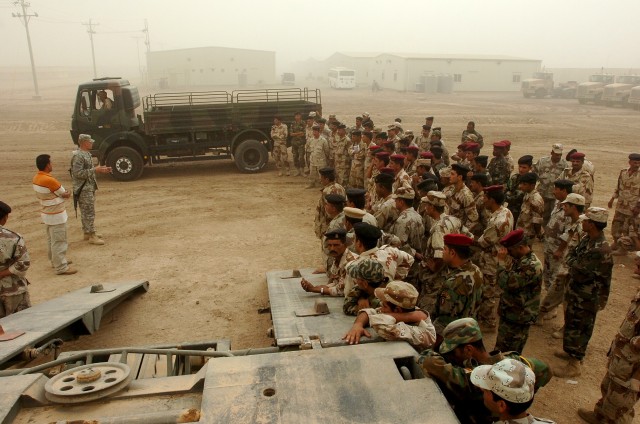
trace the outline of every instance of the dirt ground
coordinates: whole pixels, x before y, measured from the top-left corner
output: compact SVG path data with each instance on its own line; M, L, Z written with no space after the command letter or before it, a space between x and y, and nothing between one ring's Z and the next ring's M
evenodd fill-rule
M69 257L80 271L74 276L55 276L47 259L44 230L31 184L37 154L51 153L55 176L68 188L72 185L67 171L74 146L68 134L77 81L41 81L42 101L33 101L29 84L0 86L0 176L3 188L0 198L14 208L7 227L24 235L33 262L28 274L33 304L94 283L149 280L150 292L127 301L104 319L99 333L63 345L66 350L222 339L230 339L232 349L269 346L272 341L265 334L271 324L269 314L257 314L258 308L269 305L264 275L267 270L318 266L318 245L313 233L313 214L318 195L317 190L305 190L306 181L299 177L277 177L272 161L264 173L240 174L230 160L148 167L140 180L124 184L101 175L97 197L97 226L107 242L105 246L94 246L83 243L80 220L73 217L72 204L68 204ZM351 124L355 116L367 110L379 125L401 116L405 128L418 133L426 115L435 115L435 126L441 126L447 146L454 149L468 120L476 120L476 127L488 142L506 138L513 142L512 154L516 158L529 152L537 158L548 153L553 142L583 151L596 167L594 206L606 206L616 183L618 171L627 165L627 153L639 150L640 114L634 110L578 104L577 100L523 99L519 93L459 93L451 95L429 95L383 91L374 95L367 90L339 91L323 90L323 110ZM537 395L532 412L560 423L580 423L575 412L579 407L591 407L599 397L599 383L605 371L606 352L632 298L638 288L638 281L632 278L632 257L616 258L611 295L606 309L599 314L585 362L584 374L573 383L556 378ZM558 364L552 353L561 348L561 341L551 338L552 325L532 328L524 354ZM487 346L492 349L495 335L487 335Z

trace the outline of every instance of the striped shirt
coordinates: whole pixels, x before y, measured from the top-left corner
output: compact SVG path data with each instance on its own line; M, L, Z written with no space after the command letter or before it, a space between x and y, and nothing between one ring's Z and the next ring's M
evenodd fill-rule
M40 170L33 178L33 188L41 205L41 217L43 222L47 225L56 225L66 223L68 218L64 202L65 199L61 197L66 191L58 181L48 173Z

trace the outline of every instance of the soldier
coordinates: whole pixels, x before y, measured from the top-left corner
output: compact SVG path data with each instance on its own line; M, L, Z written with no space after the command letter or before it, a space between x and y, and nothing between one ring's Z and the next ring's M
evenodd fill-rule
M507 140L503 140L504 143L506 147L505 156L504 156L507 161L509 165L509 173L513 173L514 169L514 165L515 163L513 158L510 152L511 145L512 145L511 141Z
M332 168L326 167L319 170L320 177L320 181L323 187L321 191L320 198L316 208L316 214L314 222L315 232L316 236L321 239L323 234L327 232L329 224L331 220L327 215L325 209L325 199L327 195L334 194L345 195L345 191L343 187L335 182L335 172Z
M344 290L346 274L346 265L356 259L359 256L347 249L346 237L347 233L345 229L339 228L325 233L325 244L328 251L329 258L326 269L327 269L328 283L325 285L319 285L315 286L305 279L301 278L301 286L307 292L319 293L321 295L335 296L336 297L345 295Z
M419 148L421 152L429 150L431 146L430 141L430 133L431 129L432 128L427 125L423 125L422 128L421 134L415 139L415 142Z
M352 136L354 131L357 131L361 132L365 131L365 129L362 124L363 124L363 117L358 115L355 119L355 126L350 128L349 131L350 136Z
M507 145L504 141L501 141L493 143L493 157L487 166L487 170L491 177L493 184L498 185L505 185L507 182L511 173L511 168L505 157Z
M562 179L567 179L573 181L574 185L572 188L573 192L584 196L586 201L585 208L588 209L592 201L594 186L594 180L592 175L583 166L585 158L585 153L576 152L571 155L571 166L566 168L563 172Z
M291 142L293 161L294 165L293 176L304 175L305 164L306 160L305 156L306 132L306 126L302 119L302 115L299 111L294 114L294 122L291 124L289 134L291 138Z
M95 219L95 191L98 189L96 177L96 173L107 174L112 172L111 167L103 166L93 166L92 156L90 152L94 141L89 135L84 134L80 134L78 140L79 149L74 152L71 161L71 174L73 182L73 187L74 197L77 197L81 212L81 216L84 238L91 244L100 245L104 245L105 243L100 234L96 233L94 221Z
M435 330L439 335L449 323L457 319L467 317L475 317L481 296L482 284L482 274L479 268L471 262L471 247L473 239L463 234L452 233L444 236L443 262L448 266L442 286L433 313Z
M484 141L482 135L475 130L475 122L473 121L469 121L466 128L462 133L461 141L464 142L466 141L469 135L471 135L475 136L475 140L472 140L475 142L479 144L480 148L483 148L484 144Z
M516 222L516 227L522 228L525 232L526 237L532 239L535 237L542 238L543 234L542 226L544 209L544 201L536 189L537 177L535 173L530 172L521 176L519 180L519 188L525 194L520 214Z
M351 145L351 141L346 134L346 125L340 123L337 127L337 133L335 137L334 157L334 161L336 168L337 178L337 182L345 186L349 184L349 175L351 167L351 156L349 152Z
M474 236L478 237L482 235L488 223L490 213L485 206L484 188L489 186L487 174L473 174L469 179L469 188L474 197L474 201L479 218L478 225L475 226Z
M354 283L345 297L343 305L343 312L347 315L357 316L361 310L368 308L378 308L381 304L380 300L375 296L374 290L386 283L389 279L385 275L383 266L378 260L371 258L364 258L360 260L353 261L347 268L347 273Z
M440 129L433 129L432 133L431 131L430 142L431 149L433 152L433 147L438 146L442 148L442 159L445 165L448 166L450 165L450 157L449 153L444 144L442 140L442 135Z
M577 414L589 424L603 424L632 423L635 415L634 406L638 401L640 390L639 372L640 367L640 292L639 290L633 299L626 315L616 335L608 352L608 358L607 371L600 386L602 396L592 411L580 408Z
M544 362L535 358L525 358L517 352L498 352L491 355L487 352L483 342L483 336L478 324L473 318L464 318L451 322L442 332L443 340L439 347L438 352L434 350L427 350L420 355L418 363L427 374L433 377L462 423L489 423L493 422L491 411L486 408L483 402L483 392L471 382L471 370L482 365L493 365L505 359L514 359L528 366L535 374L534 392L546 385L552 377L550 367Z
M305 170L305 175L309 176L310 160L311 153L310 148L310 142L313 137L313 127L315 122L315 118L310 115L306 118L305 137L305 167L304 172Z
M428 314L416 307L418 293L412 285L402 281L391 281L384 288L380 287L374 290L374 294L381 303L380 307L376 309L370 308L361 309L351 329L343 338L350 344L358 344L361 337L372 337L365 327L370 325L380 337L386 340L404 340L420 351L432 347L436 340L436 332Z
M53 168L50 159L50 155L43 154L36 157L36 166L39 171L34 177L32 181L32 185L41 206L41 219L46 227L48 257L57 275L69 275L74 274L78 271L73 268L69 267L70 261L66 259L66 254L68 246L67 237L67 214L64 201L71 196L71 192L66 191L62 185L51 174Z
M486 227L482 235L476 240L475 244L480 250L477 260L478 265L482 271L484 280L482 287L482 302L478 312L478 320L489 331L494 330L497 324L496 315L500 292L496 281L497 267L496 257L499 246L499 241L513 229L514 222L511 212L503 206L504 200L504 193L501 185L485 187L485 205L491 213Z
M392 197L392 192L393 176L382 172L375 177L375 182L376 198L378 199L375 204L372 205L372 212L377 221L379 228L387 233L398 216L398 212L395 206L395 202Z
M486 175L487 179L487 185L493 185L491 178L487 170L488 156L484 155L479 155L473 160L472 164L472 170L474 175Z
M567 256L566 262L569 268L569 277L568 288L565 298L566 307L565 314L565 324L563 342L563 352L557 352L556 356L568 360L567 365L554 371L554 375L569 378L581 375L581 367L588 343L592 334L597 313L605 307L609 296L613 264L610 247L604 236L603 231L607 224L608 213L605 208L590 207L586 212L582 225L585 235L578 244Z
M417 161L419 153L419 147L411 145L406 148L406 156L404 168L407 173L411 177L416 174L417 170Z
M469 168L459 164L453 164L450 176L450 182L453 186L453 190L448 198L449 214L460 219L463 225L473 233L477 231L476 227L479 225L479 218L475 203L473 194L465 184L466 177L469 172Z
M612 250L622 249L618 253L626 254L626 250L622 246L618 246L617 241L623 236L634 234L636 237L632 246L637 246L638 242L636 231L638 216L640 210L637 206L640 199L640 172L638 172L640 167L640 154L636 153L629 154L629 167L620 171L616 188L613 195L608 204L608 208L612 208L615 200L618 199L612 224L612 229L611 231L613 238Z
M562 144L553 144L550 156L540 158L534 166L533 170L539 177L538 190L543 198L545 206L545 211L543 217L543 225L546 226L556 203L556 198L554 195L554 182L561 178L562 173L568 164L562 157L563 148Z
M442 147L438 146L433 146L430 151L433 156L431 159L431 163L432 169L435 175L440 176L440 171L448 166L444 161L443 156L444 151L443 151Z
M377 221L373 215L365 211L364 212L366 199L365 198L366 192L364 189L356 188L350 188L346 190L347 202L347 206L351 208L356 208L363 211L362 222L366 222L372 225L377 225Z
M343 211L346 200L345 194L332 193L325 196L325 201L324 205L326 214L330 220L329 224L327 228L327 233L338 229L344 229L344 213Z
M351 158L351 168L349 174L349 181L348 186L356 188L364 188L364 173L365 159L367 155L370 141L370 137L367 137L365 143L361 138L361 130L355 130L351 132L351 146L349 149L349 154Z
M517 222L522 206L523 201L525 194L519 187L520 179L524 174L531 172L533 160L533 156L529 155L526 155L519 158L518 163L518 172L510 176L505 188L505 200L514 218L514 221Z
M519 228L512 231L500 240L501 247L498 251L497 283L502 290L498 312L500 319L495 350L512 351L522 352L528 338L530 325L536 321L539 311L542 280L542 264L529 246L527 238L523 229ZM506 262L507 254L513 259L510 263Z
M30 264L30 258L23 237L5 227L9 216L12 210L10 206L5 203L0 201L0 318L31 307L30 298L28 290L28 282L25 276Z
M344 227L347 232L346 239L346 243L349 250L356 253L355 242L354 244L355 234L353 227L356 223L364 222L377 227L377 222L373 216L362 209L356 208L352 206L348 206L343 209L345 218L344 223Z
M277 116L274 119L274 124L271 128L271 137L274 143L272 154L276 163L276 167L278 168L278 176L283 176L283 168L288 176L290 175L287 146L288 129L282 122L281 117Z
M306 146L309 153L309 184L306 188L315 188L316 184L321 179L319 169L326 168L329 161L329 147L326 138L320 136L320 126L314 123L312 130L312 138L308 140Z
M568 222L568 218L564 212L563 203L567 197L571 192L572 182L568 180L555 180L553 192L556 202L544 230L544 265L543 280L544 288L548 291L557 273L560 262L554 257L554 253L557 251L561 244L561 237Z
M408 173L404 170L405 156L400 154L392 154L390 157L389 167L394 171L395 176L393 184L392 189L394 193L401 187L408 189L412 189L412 182L411 178Z
M421 216L415 210L412 205L415 197L415 193L412 189L408 189L401 187L391 197L395 200L395 207L398 212L398 217L389 229L389 233L393 234L399 238L400 245L399 249L408 253L412 256L421 251L422 238L424 235L424 227Z

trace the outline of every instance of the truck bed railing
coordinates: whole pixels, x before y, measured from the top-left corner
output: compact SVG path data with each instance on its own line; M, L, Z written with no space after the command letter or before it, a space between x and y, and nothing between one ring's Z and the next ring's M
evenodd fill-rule
M308 88L292 88L288 89L276 89L254 90L236 90L232 92L233 103L260 102L300 101L307 101L315 103L321 103L321 97L320 90L318 89L309 90Z
M148 96L144 98L144 107L146 111L162 109L169 109L175 107L193 107L204 106L214 104L228 104L232 102L231 94L225 91L208 91L206 92L167 93L160 93Z

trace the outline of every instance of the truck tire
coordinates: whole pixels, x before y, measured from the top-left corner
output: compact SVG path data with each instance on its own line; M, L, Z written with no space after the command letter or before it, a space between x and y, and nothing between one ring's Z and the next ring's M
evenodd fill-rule
M268 161L268 152L265 145L256 140L250 139L241 142L236 149L234 154L234 158L236 165L240 171L247 172L257 172L264 168Z
M121 181L132 181L138 179L142 174L144 165L142 157L135 149L128 147L117 147L110 152L107 156L106 164L112 168L112 174L115 179Z
M536 97L536 98L541 99L545 97L546 95L546 90L541 88L542 89L537 89L535 93Z

